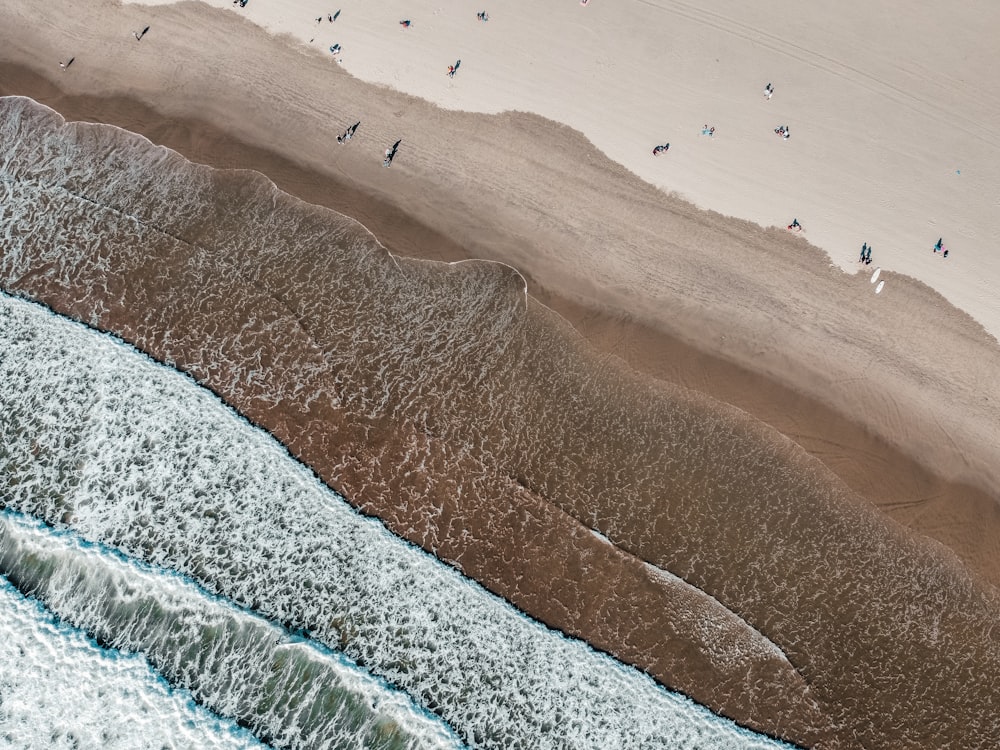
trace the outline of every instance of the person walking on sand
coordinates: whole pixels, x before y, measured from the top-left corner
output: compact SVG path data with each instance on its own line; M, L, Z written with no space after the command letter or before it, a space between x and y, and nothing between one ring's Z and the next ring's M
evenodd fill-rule
M360 125L360 121L356 122L356 123L345 130L344 134L337 136L337 142L343 144L350 140L354 135Z
M936 253L942 250L943 246L943 238L939 238L935 245L934 246L933 251Z
M385 157L382 165L387 168L390 167L401 143L401 139L396 141L393 145L385 150Z
M133 32L134 35L137 41L141 41L142 39L150 29L148 25L140 32Z
M477 14L477 18L481 21L486 23L489 19L487 12L484 10L478 13Z
M59 63L60 68L64 71L70 67L74 61L76 57L71 57L68 61L64 63L61 60Z
M774 92L772 84L769 82L766 86L764 90L764 95L766 99L770 100Z
M406 20L402 20L399 22L401 26L405 29L409 28L412 24L411 20L407 19Z
M448 70L447 74L450 78L454 78L455 74L456 74L461 64L461 60L459 58L454 65L448 66Z

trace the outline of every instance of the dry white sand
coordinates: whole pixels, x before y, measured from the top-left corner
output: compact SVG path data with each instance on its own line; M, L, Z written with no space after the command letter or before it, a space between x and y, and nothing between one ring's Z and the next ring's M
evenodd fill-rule
M873 265L920 279L1000 337L1000 43L1000 4L990 0L964 0L959 3L871 3L866 0L801 5L778 0L690 2L675 0L555 0L440 0L418 3L407 0L250 0L244 9L227 0L206 0L209 5L230 9L275 33L285 33L328 56L331 44L342 45L338 59L352 75L427 99L443 107L476 112L528 111L578 129L607 155L647 181L703 207L768 226L784 226L798 217L810 242L824 249L839 267L854 272L863 241L873 246ZM653 159L650 149L663 141L672 144L669 153ZM946 260L931 250L940 236L951 253ZM788 124L792 137L785 142L772 131ZM445 72L458 58L463 63L453 80ZM768 81L776 88L770 102L761 93ZM713 138L700 135L705 123L717 128ZM490 13L486 24L475 17L481 9ZM885 295L892 295L892 277L887 273ZM326 18L340 9L336 23Z

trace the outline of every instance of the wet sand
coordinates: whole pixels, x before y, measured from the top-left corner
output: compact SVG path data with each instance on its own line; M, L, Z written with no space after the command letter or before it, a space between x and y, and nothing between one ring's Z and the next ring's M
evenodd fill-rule
M862 499L954 549L971 568L997 583L995 478L987 465L996 451L988 430L995 403L996 342L924 286L895 277L893 313L874 315L867 278L845 277L795 238L695 210L656 193L595 153L565 129L528 116L438 116L416 101L382 92L384 111L414 109L411 127L449 127L496 147L490 128L506 135L508 153L529 153L545 177L526 182L495 168L467 169L477 158L477 143L463 144L465 161L453 153L464 140L449 137L450 168L419 152L393 166L391 185L375 159L356 158L353 142L333 166L318 172L295 162L302 150L282 154L240 141L255 125L236 135L204 121L155 111L136 98L65 94L34 73L5 66L0 92L29 94L69 117L115 123L208 164L257 168L290 193L357 217L394 253L435 259L489 258L511 262L526 274L532 295L566 317L596 348L668 383L679 383L732 404L791 438L858 494L853 495L773 434L746 425L734 412L724 412L752 435L746 445L772 445L770 465L791 466L815 482L789 497L822 495L847 541L867 529L914 566L891 567L893 580L964 576L936 552L863 514L852 532L849 519ZM195 344L171 355L268 428L356 502L548 623L581 635L747 724L806 743L832 742L828 723L844 722L873 741L902 737L877 722L878 706L906 704L900 696L862 690L848 673L862 663L895 674L891 626L867 640L887 649L884 655L854 654L855 663L809 639L808 628L817 626L807 612L778 606L790 587L808 597L828 588L833 604L821 609L824 632L841 646L867 633L868 623L827 616L858 595L823 578L807 550L799 549L773 568L777 579L758 599L747 593L762 585L761 570L737 571L739 554L702 564L697 550L685 548L696 538L753 557L761 552L728 523L719 538L705 530L712 495L698 478L699 517L678 524L689 533L659 527L659 519L678 521L677 492L650 481L625 503L620 488L643 473L626 444L565 451L620 472L602 479L583 471L568 490L566 468L533 459L529 446L506 446L502 465L516 466L503 502L528 514L504 520L472 507L451 505L446 477L479 474L482 454L460 469L443 455L424 481L400 486L390 476L374 477L366 451L380 446L382 467L406 465L409 454L394 426L381 420L346 430L343 416L270 410L233 392ZM629 613L649 611L637 557L678 573L771 636L820 692L825 721L805 710L809 689L778 689L775 674L739 691L718 655L698 666L651 630L637 637ZM602 251L630 256L644 269L659 256L667 272L656 278L664 287L623 287L573 273L572 254ZM544 390L557 352L589 361L601 389L620 377L613 359L576 352L575 336L532 303L533 341L546 341L553 360L537 363L532 382ZM169 317L139 328L120 308L105 324L163 357L162 331L199 325ZM462 403L420 431L458 430L446 447L432 440L423 448L450 454L477 414L461 392L451 394ZM475 282L479 293L492 288L504 313L520 295L517 276L498 281L493 270ZM587 205L584 217L565 199L556 211L545 190L562 181ZM901 659L902 675L923 675L912 688L933 704L928 667ZM812 540L814 525L800 521L759 532ZM681 623L687 604L666 618L677 589L668 585L657 594L667 622ZM854 560L849 589L888 563ZM796 345L768 330L778 320L795 320ZM514 566L507 545L478 547L488 538L525 541ZM531 407L486 443L523 432ZM536 449L574 431L558 425L542 431ZM717 407L666 389L690 408L703 416ZM850 301L871 331L859 330L837 299ZM934 319L933 336L913 333L913 318ZM449 526L456 522L477 533L471 548ZM859 549L826 550L817 529L816 547L848 560ZM616 550L585 530L591 524L613 539ZM595 417L570 415L570 421L593 430ZM957 587L978 602L977 585L965 582ZM867 582L874 606L887 592ZM942 427L936 397L953 415ZM222 361L240 362L240 352L225 352ZM51 288L51 305L69 305ZM794 292L804 282L815 290L808 296ZM428 527L427 500L438 515ZM791 303L775 304L776 289ZM634 403L619 393L613 403ZM983 652L980 669L994 658Z

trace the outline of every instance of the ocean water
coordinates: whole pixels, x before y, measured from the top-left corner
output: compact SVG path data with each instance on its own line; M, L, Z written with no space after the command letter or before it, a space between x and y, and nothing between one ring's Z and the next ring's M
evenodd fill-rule
M23 591L37 596L64 619L116 646L141 651L172 682L188 686L200 700L285 746L324 746L287 741L301 715L318 726L337 717L315 717L320 708L286 710L286 704L304 700L324 707L321 661L337 661L310 646L286 644L289 629L341 653L410 695L413 701L440 716L463 740L476 747L661 747L694 748L778 746L655 684L651 679L528 619L439 561L388 533L377 521L362 517L289 456L282 447L187 378L106 335L96 333L30 303L0 295L0 464L3 468L2 504L116 550L124 557L8 513L0 521L0 570ZM417 725L440 746L447 745L447 733L374 690L382 723L388 713L404 734L417 734ZM130 559L142 560L189 576L213 594L238 603L240 609ZM364 730L377 735L386 724L360 721ZM371 742L358 742L363 747L430 746ZM262 685L260 674L284 668ZM265 701L257 691L276 691ZM281 623L281 628L247 612Z
M66 533L55 533L37 521L5 512L0 517L0 573L22 593L36 598L64 622L86 631L108 647L142 653L169 682L190 691L199 704L237 721L269 744L291 748L453 748L461 745L437 720L415 708L406 696L389 689L341 656L322 649L314 643L205 593L186 580L129 560Z
M61 748L123 750L185 750L189 748L252 749L264 747L248 731L218 717L196 704L186 691L173 689L153 670L142 656L104 649L72 627L55 619L42 605L21 595L6 579L0 577L0 746L7 748Z

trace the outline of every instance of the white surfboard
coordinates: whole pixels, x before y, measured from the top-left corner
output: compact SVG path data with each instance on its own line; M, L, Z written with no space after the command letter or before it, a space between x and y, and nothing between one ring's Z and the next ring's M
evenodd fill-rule
M875 283L878 279L880 274L881 268L879 267L880 268L876 268L871 277L871 283Z
M885 282L884 280L879 282L875 290L875 294L879 294L882 290L884 286Z

